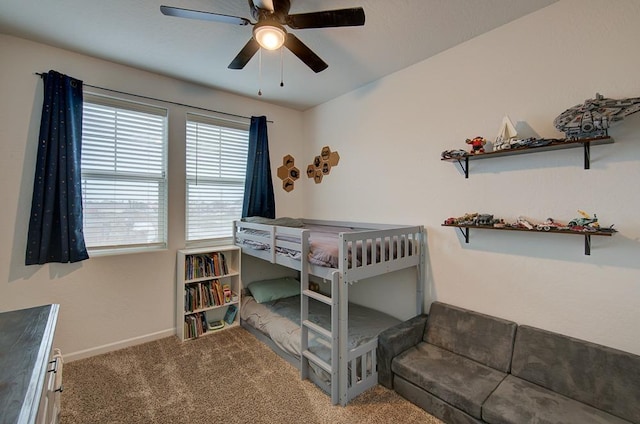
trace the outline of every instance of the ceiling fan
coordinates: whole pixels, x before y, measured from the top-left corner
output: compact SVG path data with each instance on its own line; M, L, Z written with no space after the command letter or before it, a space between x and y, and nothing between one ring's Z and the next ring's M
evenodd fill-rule
M276 50L284 45L289 50L317 74L329 66L308 47L293 34L286 31L285 26L294 29L302 29L336 27L357 26L364 26L365 18L364 10L360 7L296 14L289 14L290 6L290 0L248 0L250 8L251 15L256 21L255 23L246 18L167 6L160 6L161 11L164 15L185 18L205 20L244 26L253 25L253 36L240 51L228 66L229 69L243 69L260 47L270 50Z

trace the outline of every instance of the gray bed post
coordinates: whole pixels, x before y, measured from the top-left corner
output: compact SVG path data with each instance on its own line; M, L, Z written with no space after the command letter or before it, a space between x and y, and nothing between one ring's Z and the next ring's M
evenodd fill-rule
M348 399L348 284L345 280L345 273L349 267L347 254L348 248L345 244L344 233L339 233L339 257L343 259L339 266L339 330L339 375L338 379L339 385L339 396L341 405L346 406Z
M309 305L309 298L303 293L309 289L309 264L306 259L309 251L309 241L308 239L309 233L308 229L301 232L301 240L302 256L300 262L300 284L301 294L300 299L301 305L301 348L300 353L305 352L308 348L308 328L304 325L302 325L303 322L308 319ZM308 378L309 374L309 359L301 354L300 357L300 371L301 379L304 380Z
M340 326L340 311L339 296L333 295L340 292L340 284L342 280L339 271L333 271L331 275L331 291L332 295L331 316L331 333L332 337L331 344L331 390L332 404L335 405L340 402L340 394L341 380L339 376L341 367L335 364L341 364L339 346L338 346Z
M418 234L418 246L420 257L419 264L416 271L417 271L416 304L416 314L419 315L423 313L424 309L424 292L426 268L426 231L423 226L420 226L420 231Z

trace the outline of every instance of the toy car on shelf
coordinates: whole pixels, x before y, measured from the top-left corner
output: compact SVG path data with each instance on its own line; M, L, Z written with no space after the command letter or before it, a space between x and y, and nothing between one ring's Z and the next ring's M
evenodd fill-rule
M612 227L614 227L614 225L609 226L611 227L601 228L597 231L609 233L614 233L618 231Z
M538 147L542 147L551 144L553 140L549 139L542 138L540 139L533 139L527 146L533 148Z
M442 160L443 159L459 158L467 156L468 154L465 150L459 149L454 149L452 150L446 150L441 153Z
M462 225L475 225L476 221L476 217L478 216L478 213L468 213L457 219L457 224Z
M545 221L536 225L536 229L542 231L560 230L564 230L568 229L568 226L560 224L556 222L551 218L547 218Z
M478 214L474 220L475 221L475 225L486 226L492 226L494 223L494 216L491 214Z
M525 228L531 230L534 228L534 225L524 217L520 216L514 224L511 225L515 227L516 228Z
M595 213L592 218L589 214L581 210L578 210L578 213L582 216L577 218L572 219L567 225L570 230L575 231L596 231L600 229L600 225L597 217Z
M519 148L528 147L534 139L532 138L527 138L523 139L516 139L512 140L510 144L510 148L515 149Z

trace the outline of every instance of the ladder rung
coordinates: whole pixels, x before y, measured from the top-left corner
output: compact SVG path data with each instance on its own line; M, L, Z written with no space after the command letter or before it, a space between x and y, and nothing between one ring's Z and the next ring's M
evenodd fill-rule
M332 305L333 302L331 297L326 296L317 292L309 290L303 290L303 294L314 299L324 303L328 305Z
M303 356L307 358L312 362L318 365L319 366L328 373L331 374L332 370L331 365L326 362L319 357L308 350L306 350L302 352Z
M332 332L308 320L304 320L303 323L304 326L328 339L332 339Z

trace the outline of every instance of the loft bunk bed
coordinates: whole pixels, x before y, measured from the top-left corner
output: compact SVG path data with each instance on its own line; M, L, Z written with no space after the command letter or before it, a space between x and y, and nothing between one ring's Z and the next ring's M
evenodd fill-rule
M302 379L309 379L331 395L332 403L344 405L364 391L377 384L377 365L376 360L377 334L398 321L379 311L370 310L377 317L350 320L350 315L362 316L360 306L349 304L349 285L373 277L408 268L416 268L416 314L422 314L425 258L424 245L424 228L420 226L391 225L284 218L273 219L249 218L234 222L234 242L245 254L299 271L300 297L288 301L294 309L283 314L299 314L299 319L276 319L291 328L283 331L293 335L292 348L274 342L259 324L260 319L249 318L260 314L272 304L259 304L250 298L243 299L241 311L241 324L288 361L299 367ZM310 275L331 282L330 294L310 290L309 280ZM352 327L372 320L376 323L373 327L368 326L363 333ZM316 301L327 310L327 318L318 318ZM264 312L268 314L276 313L281 318L283 301L276 301L275 311ZM254 304L259 310L247 311ZM387 321L381 314L392 319Z

